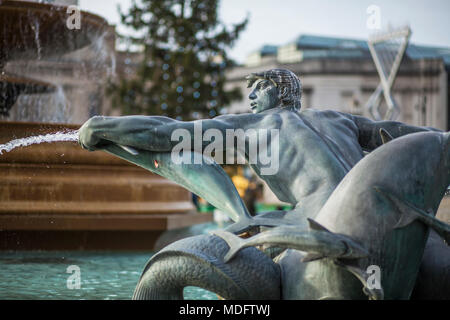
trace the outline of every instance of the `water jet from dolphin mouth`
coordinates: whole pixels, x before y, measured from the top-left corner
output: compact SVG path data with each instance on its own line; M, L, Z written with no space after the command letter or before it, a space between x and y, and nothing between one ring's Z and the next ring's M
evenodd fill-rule
M29 146L35 144L47 143L56 142L74 142L78 141L79 134L78 130L68 130L66 131L61 131L54 133L43 135L33 136L12 140L4 144L0 144L0 156L5 152L9 152L16 148L21 147Z

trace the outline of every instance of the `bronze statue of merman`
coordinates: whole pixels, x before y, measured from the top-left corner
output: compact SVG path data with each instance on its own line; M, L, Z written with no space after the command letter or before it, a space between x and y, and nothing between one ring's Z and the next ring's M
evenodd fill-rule
M164 248L149 261L134 294L134 298L182 298L182 287L189 285L199 286L214 292L227 299L358 299L368 297L374 299L409 299L416 283L429 273L419 274L419 268L439 274L442 281L431 289L425 286L417 287L414 297L425 298L439 292L442 297L450 297L450 253L443 241L427 242L430 227L432 240L438 234L448 239L449 227L433 217L450 182L448 144L448 134L432 128L416 127L393 121L375 121L359 116L328 110L301 109L301 82L290 70L273 69L248 76L252 114L221 115L217 118L185 122L157 116L95 117L86 122L80 130L79 143L86 149L107 151L177 182L229 214L236 223L222 232L183 239ZM216 152L235 147L247 160L256 173L264 180L279 199L294 205L294 210L269 212L251 218L232 184L219 165L203 154L209 145L208 139L194 139L199 128L202 137L213 129L216 136L226 137L227 133L242 129L243 133L264 130L277 132L276 139L266 139L264 149L278 154L276 165L262 161L254 151L248 135L243 140L247 143L215 144ZM237 252L228 263L223 259L235 242L231 233L269 231L273 227L292 238L292 246L287 239L275 258L260 250L250 247ZM342 242L342 255L352 257L352 242L366 254L347 259L318 252L307 252L304 244L313 241L316 233L322 240L324 233L342 235L352 240ZM171 138L181 131L191 140L191 149L184 148L184 163L175 163L173 150L179 145L179 140ZM371 265L381 269L380 284L366 283L370 275L366 271ZM266 245L277 246L276 239L265 236ZM308 232L311 223L317 228ZM263 281L267 288L261 291ZM364 157L364 151L372 153Z

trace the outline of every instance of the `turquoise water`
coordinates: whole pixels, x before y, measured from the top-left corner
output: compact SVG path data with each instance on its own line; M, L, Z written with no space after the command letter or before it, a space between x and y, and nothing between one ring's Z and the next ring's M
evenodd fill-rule
M97 252L67 251L17 251L15 252L0 252L0 299L71 299L105 300L130 299L143 269L148 260L154 252L109 252L105 251ZM184 291L184 299L203 300L214 300L218 297L211 292L195 287L187 287ZM78 266L80 273L80 289L69 289L74 283L70 278L74 272L67 273L68 266ZM201 227L195 226L194 231L206 232L217 227L210 224Z

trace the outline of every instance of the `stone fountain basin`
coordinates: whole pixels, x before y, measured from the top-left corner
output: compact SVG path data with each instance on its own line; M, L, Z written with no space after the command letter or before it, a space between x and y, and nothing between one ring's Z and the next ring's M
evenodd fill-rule
M198 213L194 210L189 192L176 184L139 167L103 152L88 152L73 142L62 142L58 143L46 143L16 149L0 156L0 249L6 250L32 249L151 249L164 231L180 228L211 221L211 215ZM35 135L40 135L69 129L79 129L78 125L0 122L0 144L15 139Z
M90 44L107 31L108 24L106 20L96 15L87 12L81 11L81 22L80 29L69 29L67 26L67 20L70 16L66 6L22 1L14 1L2 0L0 4L0 46L0 70L7 60L26 59L39 60L45 57L58 56L84 47Z

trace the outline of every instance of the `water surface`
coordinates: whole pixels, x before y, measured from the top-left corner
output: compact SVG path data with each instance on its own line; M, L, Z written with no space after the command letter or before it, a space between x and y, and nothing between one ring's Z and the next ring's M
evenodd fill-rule
M88 251L22 251L0 252L0 299L72 299L104 300L131 299L134 289L147 262L154 253L150 251L146 252ZM207 232L218 227L215 223L208 223L172 232L169 236L173 237L176 233L179 237L183 237ZM208 300L217 299L216 295L208 291L194 287L187 287L184 291L184 299L201 300ZM68 266L78 266L80 271L80 289L69 289L67 283L73 272L67 273Z

